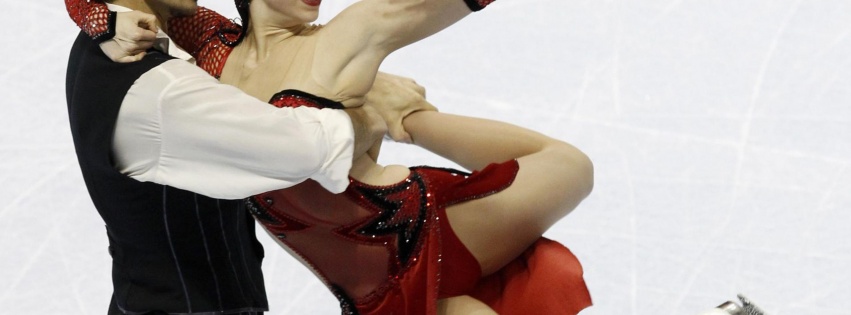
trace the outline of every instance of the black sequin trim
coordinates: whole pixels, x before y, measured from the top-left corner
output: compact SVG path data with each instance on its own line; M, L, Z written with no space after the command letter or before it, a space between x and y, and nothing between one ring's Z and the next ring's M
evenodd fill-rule
M278 220L273 216L256 200L257 196L253 196L244 199L245 205L251 214L258 220L264 223L275 224L281 224L281 221Z
M272 96L269 103L274 104L278 102L282 99L289 97L293 97L306 100L306 102L310 103L313 105L318 105L317 107L321 108L340 109L346 109L340 102L335 101L325 98L314 95L303 91L291 89L287 89L279 92Z
M356 187L360 194L379 208L384 210L380 212L379 216L358 230L360 234L374 237L397 234L397 242L398 258L402 266L406 266L415 249L427 217L427 210L428 202L425 182L419 174L412 172L411 176L406 180L405 184L385 187ZM392 195L412 188L418 189L419 203L414 206L418 207L415 218L401 218L399 213L405 205L405 200L393 200Z
M358 315L359 313L352 298L347 295L340 287L334 284L330 284L329 286L332 292L337 298L339 301L342 315Z
M107 21L108 19L107 29L106 31L95 35L92 38L95 42L99 44L111 39L115 37L117 18L117 13L113 11L109 11Z

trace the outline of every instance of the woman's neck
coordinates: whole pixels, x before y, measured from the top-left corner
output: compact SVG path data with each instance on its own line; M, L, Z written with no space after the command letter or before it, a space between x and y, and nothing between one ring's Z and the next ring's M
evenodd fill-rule
M301 33L308 25L302 21L297 20L288 17L268 7L264 1L254 1L249 8L250 14L250 18L244 44L248 44L248 57L255 61L261 61L270 56L276 45L281 43L288 39Z
M245 58L256 63L261 62L270 56L277 45L282 43L291 37L299 35L308 26L303 24L285 28L274 26L253 23L252 21L247 32L247 36L241 45L246 45L242 49L247 49Z

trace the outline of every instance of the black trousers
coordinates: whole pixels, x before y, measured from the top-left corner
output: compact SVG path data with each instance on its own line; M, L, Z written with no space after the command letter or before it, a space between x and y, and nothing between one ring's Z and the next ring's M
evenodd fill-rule
M126 315L126 313L122 312L115 301L114 297L111 299L107 315ZM152 311L143 314L139 313L136 314L140 315L168 315L168 314L162 311Z
M110 303L107 315L127 315L126 313L122 312L116 303L113 296ZM145 313L135 313L132 315L168 315L168 313L161 311L153 311ZM243 312L238 315L263 315L265 312Z

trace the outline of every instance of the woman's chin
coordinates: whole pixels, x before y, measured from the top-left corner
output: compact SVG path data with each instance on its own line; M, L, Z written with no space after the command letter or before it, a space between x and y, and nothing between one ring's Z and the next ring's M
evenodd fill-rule
M320 5L322 0L302 0L302 2L310 6L317 7L317 9Z

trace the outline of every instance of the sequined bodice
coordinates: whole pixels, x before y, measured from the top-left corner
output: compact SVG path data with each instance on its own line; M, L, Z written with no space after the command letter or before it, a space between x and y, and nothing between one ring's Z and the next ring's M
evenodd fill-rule
M346 193L336 195L329 193L312 180L287 189L265 193L248 199L248 207L263 226L294 252L340 297L351 298L359 302L381 296L384 290L394 285L394 279L405 272L424 242L423 231L433 224L435 212L430 209L424 181L420 174L413 172L407 180L395 185L383 187L371 187L353 181Z
M471 174L449 169L426 167L414 167L406 179L393 185L373 186L353 180L345 193L333 195L313 181L308 181L288 189L264 193L246 200L248 207L264 228L302 258L303 262L316 273L344 304L348 301L352 303L364 304L383 297L388 290L398 285L400 280L419 259L431 259L430 264L439 265L440 255L423 256L424 244L437 238L441 209L458 202L491 194L509 186L516 171L516 161L506 167L515 170L506 172L504 168L489 181L471 185L467 183Z
M262 194L249 199L248 206L262 225L302 258L337 294L359 299L367 299L372 295L380 295L383 287L391 286L393 277L403 272L423 241L422 232L430 223L429 217L434 215L434 211L429 211L429 201L424 178L419 171L413 170L405 180L390 186L371 186L351 178L349 188L343 193L335 196L311 180L291 188ZM343 108L340 103L295 90L285 90L272 97L270 104L279 107ZM339 266L340 257L346 257L347 266Z
M350 185L344 193L335 195L327 191L315 182L309 180L291 188L260 194L247 200L248 207L263 226L304 260L344 302L348 297L359 303L366 303L371 299L382 296L385 290L394 286L411 265L416 263L423 245L430 238L437 237L439 210L455 203L492 194L510 185L516 173L516 162L497 172L488 172L485 180L469 180L471 174L451 169L427 167L414 167L407 178L393 185L373 186L350 178ZM342 108L339 103L296 90L285 90L275 95L269 103L279 107Z

